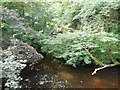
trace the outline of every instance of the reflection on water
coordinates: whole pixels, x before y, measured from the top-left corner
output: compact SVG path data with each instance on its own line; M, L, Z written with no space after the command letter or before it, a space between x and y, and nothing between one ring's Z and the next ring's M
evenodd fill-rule
M117 67L111 68L107 68L103 70L98 71L96 75L92 76L91 73L94 71L95 67L96 66L87 65L89 66L80 66L76 68L71 68L73 67L62 65L64 64L59 64L55 62L51 62L54 61L48 58L46 58L41 62L39 63L34 66L28 66L22 71L21 75L23 78L23 80L21 82L22 87L25 88L117 88L119 87L118 82L118 74L119 66Z
M92 82L91 86L92 84L92 87L98 88L103 87L104 88L108 87L107 82L108 81L102 80L102 79L98 77L93 77L95 78L92 78L91 82Z

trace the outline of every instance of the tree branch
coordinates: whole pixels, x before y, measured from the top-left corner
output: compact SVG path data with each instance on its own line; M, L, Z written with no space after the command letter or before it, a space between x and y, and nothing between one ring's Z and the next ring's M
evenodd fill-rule
M86 48L84 48L85 50L95 62L101 66L105 66L105 64L101 62L99 61L101 60L99 60L92 55Z
M97 73L97 71L98 71L105 68L110 67L117 66L115 65L120 65L120 63L114 60L111 54L109 52L110 57L112 60L113 64L111 64L107 65L101 62L99 61L101 60L99 60L92 55L86 48L84 48L85 50L95 62L101 66L100 68L96 68L92 74L93 75Z
M108 67L112 67L118 65L120 65L120 63L113 63L115 64L106 65L102 67L98 68L96 68L92 74L93 75L97 73L97 71Z

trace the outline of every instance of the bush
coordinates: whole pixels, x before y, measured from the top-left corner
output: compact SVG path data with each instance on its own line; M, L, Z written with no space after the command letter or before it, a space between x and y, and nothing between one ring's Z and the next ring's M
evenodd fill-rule
M92 31L76 31L72 33L60 34L59 34L55 37L51 38L47 40L45 40L45 44L42 48L44 52L45 51L52 54L53 55L57 58L63 58L65 59L67 64L75 66L76 65L81 64L79 63L84 62L86 64L91 64L93 62L97 64L99 64L98 62L92 61L90 56L86 51L85 49L88 49L93 56L97 56L101 61L99 61L105 64L110 64L112 62L109 56L110 55L103 57L105 56L102 56L102 61L100 55L104 55L105 55L108 49L112 49L111 50L110 54L111 53L117 52L116 53L118 56L119 52L116 45L119 41L116 37L115 39L114 36L109 34L105 32L101 33L96 33Z
M0 78L6 78L7 79L7 83L6 81L5 86L11 88L15 89L16 88L20 88L19 83L19 81L23 78L20 77L20 73L22 69L27 65L25 64L23 64L16 60L14 55L12 55L12 52L8 51L1 51L4 53L0 53L0 56L2 60L0 60L0 70L3 70L1 71L0 72L1 73L3 74L0 76Z

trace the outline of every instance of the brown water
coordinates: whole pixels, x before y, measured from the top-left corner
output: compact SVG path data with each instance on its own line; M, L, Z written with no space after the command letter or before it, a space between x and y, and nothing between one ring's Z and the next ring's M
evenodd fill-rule
M65 64L53 62L53 60L48 57L44 59L39 63L33 66L28 66L22 71L21 75L23 78L23 80L21 82L22 87L25 88L32 88L36 89L41 88L120 88L120 80L119 76L120 74L118 75L120 68L119 66L114 67L110 68L108 68L98 71L97 74L92 76L91 74L94 70L97 67L92 65L84 66L80 66L76 68L75 68L68 66L63 65Z

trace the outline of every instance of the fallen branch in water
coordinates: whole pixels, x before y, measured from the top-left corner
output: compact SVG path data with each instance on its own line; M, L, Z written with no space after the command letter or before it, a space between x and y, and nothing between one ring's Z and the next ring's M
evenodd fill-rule
M108 67L112 67L118 65L120 65L120 63L113 63L115 64L106 65L102 67L98 68L96 68L92 74L93 75L97 73L97 71Z
M85 50L96 63L100 66L102 67L100 67L95 69L93 73L91 74L93 75L97 73L97 71L98 71L105 68L110 67L117 66L115 65L120 65L120 63L114 60L111 54L109 54L111 59L112 59L113 64L111 64L107 65L102 62L99 61L101 60L99 60L92 55L86 48L84 48Z

